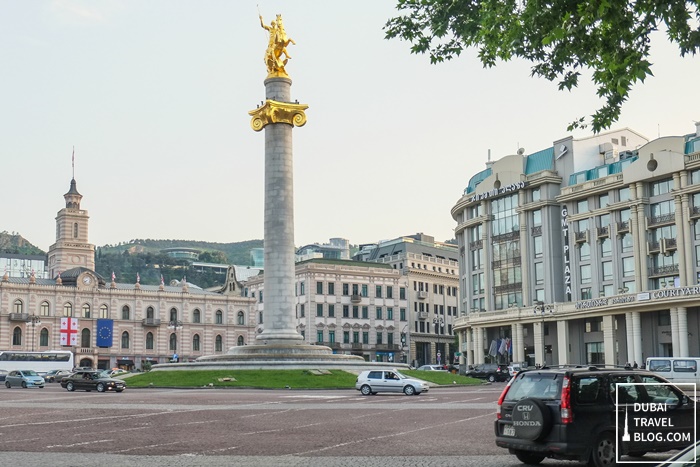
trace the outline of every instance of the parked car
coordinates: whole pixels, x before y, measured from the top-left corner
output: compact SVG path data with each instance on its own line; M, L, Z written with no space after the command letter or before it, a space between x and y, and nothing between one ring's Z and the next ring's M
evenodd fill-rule
M525 368L522 364L518 363L512 363L506 368L508 369L508 373L511 378L517 374L520 371Z
M424 371L447 371L445 367L442 365L423 365L419 367L418 366L417 370Z
M72 372L68 370L49 370L43 377L47 383L60 382L63 377L66 377L72 374Z
M408 377L395 370L370 370L361 372L356 381L356 388L363 395L374 395L380 392L390 392L403 393L407 395L416 395L429 391L429 386L427 382Z
M616 446L620 448L620 454L639 458L648 452L662 452L683 448L694 442L696 402L676 386L659 376L647 371L629 368L610 368L586 366L582 367L532 369L519 372L508 384L499 398L494 426L496 445L507 449L523 463L538 464L547 457L588 462L593 466L615 465L617 461Z
M107 375L103 372L90 370L91 371L78 371L68 377L64 377L61 381L61 386L69 391L81 390L90 391L95 390L99 392L113 391L120 392L126 390L126 384L123 380L112 378Z
M10 388L13 386L20 386L23 388L38 387L43 389L46 381L33 370L13 370L6 375L5 380L5 387Z
M503 364L492 364L488 363L486 364L479 364L474 366L471 370L467 371L466 376L477 378L485 379L491 382L497 382L507 381L510 377L507 366Z
M0 382L5 381L6 376L9 372L8 370L0 369Z

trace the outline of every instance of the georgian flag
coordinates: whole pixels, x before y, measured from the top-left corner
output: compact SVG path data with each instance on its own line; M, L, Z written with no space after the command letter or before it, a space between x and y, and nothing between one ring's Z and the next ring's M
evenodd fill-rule
M78 345L78 319L74 318L62 317L60 325L60 344L63 346L71 346Z

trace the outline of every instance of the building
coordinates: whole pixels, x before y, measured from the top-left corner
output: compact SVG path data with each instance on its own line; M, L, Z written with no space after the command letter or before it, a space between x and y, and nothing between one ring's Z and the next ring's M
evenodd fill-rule
M350 249L348 240L341 238L331 238L329 244L319 244L317 243L303 246L297 249L296 254L296 261L302 261L307 259L318 258L350 260Z
M31 255L0 253L0 271L7 272L10 277L22 277L29 278L33 273L36 278L45 278L49 275L46 266L46 255Z
M225 285L219 290L212 292L193 287L184 282L176 286L166 285L154 286L118 283L115 278L105 279L94 271L94 245L88 242L88 212L80 207L82 196L77 190L76 182L72 179L69 192L64 195L66 206L58 212L56 219L56 242L49 249L49 277L12 277L7 271L0 279L0 349L19 350L47 350L69 347L75 354L76 365L103 368L121 367L127 369L141 368L146 363L164 363L178 355L179 360L191 360L200 356L226 352L229 347L247 344L254 336L254 300L243 297L234 267L228 268ZM61 321L63 317L77 318L77 328L61 331ZM73 345L61 346L61 334L77 336Z
M407 283L405 277L389 265L360 263L353 261L316 258L295 263L295 283L297 331L302 335L305 343L329 346L336 353L359 355L368 361L387 362L408 362L408 356L401 344L408 329L408 301L406 297ZM264 307L264 275L251 277L244 285L244 295L256 300L255 308L257 317L256 335L264 331L263 313Z
M528 155L523 151L486 164L486 169L471 178L463 194L452 209L459 249L461 313L454 325L467 363L502 361L557 364L577 363L604 364L643 363L646 356L700 356L700 178L700 123L694 134L663 137L650 141L628 128L581 139L566 138L552 142L552 146Z
M435 241L433 237L419 233L373 244L363 245L355 256L357 260L388 264L404 276L408 284L408 293L407 297L410 314L407 328L410 363L415 366L453 362L458 351L453 330L454 322L458 316L459 296L458 292L459 280L458 250L456 245Z

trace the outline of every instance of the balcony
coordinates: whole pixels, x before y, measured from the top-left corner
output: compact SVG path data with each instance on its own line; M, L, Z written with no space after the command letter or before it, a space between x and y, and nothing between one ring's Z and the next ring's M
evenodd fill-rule
M74 347L73 349L75 354L78 355L97 355L98 351L98 348L86 347Z
M418 291L418 293L417 295L419 299L426 299L428 296L428 292L426 291Z
M579 232L575 232L575 242L578 243L586 243L589 241L588 236L588 230L587 230Z
M675 213L669 213L658 216L648 217L648 226L655 226L667 224L671 224L675 222Z
M672 265L650 268L649 273L649 277L656 276L663 276L677 274L679 273L679 265Z
M375 350L392 351L396 351L400 350L398 344L376 344L375 348L377 349Z
M144 318L142 322L142 326L151 327L155 327L160 326L161 322L161 320L157 318Z
M600 239L601 238L609 237L609 227L605 226L606 227L601 227L597 229L597 235Z
M27 313L9 313L9 320L12 321L16 321L27 322L29 319L29 314Z
M531 228L531 235L533 236L537 236L542 235L542 226L540 225L541 226L536 226Z
M352 343L351 346L352 349L355 350L361 350L363 345L362 343Z
M617 232L620 233L626 233L630 232L629 221L624 221L622 222L618 222L617 225Z
M352 294L351 297L351 302L354 303L360 303L362 299L361 295L357 294Z
M483 242L482 240L478 240L469 243L469 247L470 251L475 251L473 250L481 249L483 246Z
M418 312L418 319L421 320L427 320L429 317L429 312Z

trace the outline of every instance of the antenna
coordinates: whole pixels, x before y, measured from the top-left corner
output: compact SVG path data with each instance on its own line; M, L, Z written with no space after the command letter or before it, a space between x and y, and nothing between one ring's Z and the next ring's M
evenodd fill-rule
M75 150L73 145L72 160L72 179L75 179Z
M491 160L491 149L488 149L488 157L487 161L490 162Z

